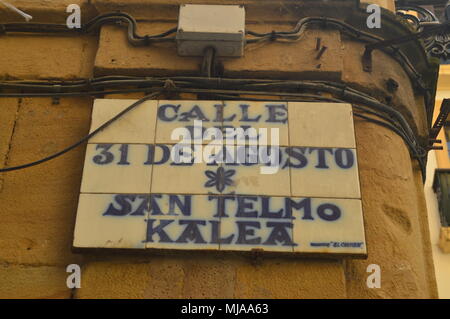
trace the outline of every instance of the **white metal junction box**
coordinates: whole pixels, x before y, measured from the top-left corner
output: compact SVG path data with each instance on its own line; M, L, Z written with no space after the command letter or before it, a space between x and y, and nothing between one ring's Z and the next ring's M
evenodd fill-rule
M178 53L181 56L203 56L204 52L207 47L214 47L216 51L216 56L235 57L239 57L243 55L243 51L245 38L245 10L243 6L233 5L191 5L188 4L180 6L177 36L176 34Z

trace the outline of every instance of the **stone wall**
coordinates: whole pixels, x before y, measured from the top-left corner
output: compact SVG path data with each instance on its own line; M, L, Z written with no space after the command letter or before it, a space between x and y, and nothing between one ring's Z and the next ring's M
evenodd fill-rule
M361 120L355 120L355 124L368 252L368 260L357 260L263 257L256 259L248 256L195 253L141 255L103 252L76 254L71 251L74 224L85 149L81 147L57 159L28 169L0 174L0 298L306 298L437 298L421 174L416 161L412 160L402 139L390 130ZM0 35L0 79L71 79L105 75L197 75L201 59L177 57L174 44L136 48L127 43L124 29L116 26L104 26L98 36ZM425 136L427 127L424 105L401 66L389 56L380 52L374 53L374 73L363 73L359 60L363 45L341 36L336 30L309 30L295 45L272 42L247 47L244 58L223 60L225 76L240 77L342 80L358 88L378 96L387 95L385 79L392 78L401 85L392 98L395 107L403 111L420 135ZM51 98L0 98L0 167L14 166L42 158L69 145L89 132L92 98L60 98L60 103L55 105ZM158 33L176 25L176 6L183 1L134 0L50 1L13 1L40 21L65 22L65 6L69 3L82 3L83 20L100 12L122 9L139 17L139 33ZM256 31L290 29L297 19L297 13L291 1L263 1L234 1L246 4L249 28ZM66 265L75 263L82 266L82 288L72 291L66 287ZM367 265L380 264L382 271L382 284L380 289L370 289L366 287ZM320 37L328 49L320 61L315 60L315 37ZM18 20L5 9L0 9L0 20ZM110 96L117 98L138 98L140 94ZM372 1L391 8L394 1ZM209 3L226 3L220 0L210 0Z

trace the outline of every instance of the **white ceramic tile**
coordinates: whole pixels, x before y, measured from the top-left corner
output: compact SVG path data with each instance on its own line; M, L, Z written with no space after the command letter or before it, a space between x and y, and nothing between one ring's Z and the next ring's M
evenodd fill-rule
M356 150L354 149L324 149L292 147L290 153L295 154L296 158L291 160L292 165L290 171L292 192L292 196L322 197L361 198L358 172Z
M156 139L156 143L172 144L181 143L186 144L186 137L196 144L204 144L215 143L215 139L220 141L216 143L222 143L221 136L214 131L220 131L222 124L222 120L220 113L223 105L222 101L191 101L161 100L158 105ZM201 121L199 124L194 121Z
M260 145L273 145L288 146L288 107L287 102L278 101L270 102L238 101L224 101L224 120L223 127L225 143L233 143L239 145L249 144L251 139L255 141Z
M155 153L155 162L153 169L151 192L156 193L191 194L199 194L220 193L219 178L221 165L212 161L205 162L203 156L204 145L168 145L162 144L156 146ZM176 154L185 154L185 156L181 156L177 159ZM211 154L215 154L214 149L211 149ZM196 164L197 158L199 162ZM182 159L186 160L183 163Z
M88 144L86 152L81 188L81 193L148 193L150 189L152 165L145 165L148 158L149 150L149 145L139 144Z
M161 249L174 249L181 250L192 249L219 250L220 220L217 209L217 200L209 196L197 195L152 194L151 206L151 210L148 216L146 238L146 248Z
M156 120L157 100L150 100L139 105L125 114L89 140L89 143L153 143L154 140ZM94 102L90 133L124 110L129 106L139 100L103 99L96 99Z
M305 200L310 201L309 203L304 205L302 209L293 209L294 223L294 240L298 245L293 249L297 252L331 253L344 254L359 254L364 255L368 252L366 248L361 200L339 199L327 199L293 198L292 200L298 204ZM305 213L306 207L310 207L309 213Z
M283 155L285 148L272 147L273 153L268 152L268 148L263 146L258 148L245 146L238 146L234 148L226 147L228 154L235 154L230 157L234 158L234 163L226 160L224 166L225 171L230 172L234 172L231 178L231 182L224 193L233 192L240 194L272 195L275 196L290 196L291 192L290 181L290 171L289 167L283 167ZM267 155L270 154L278 154L278 157L271 157ZM239 154L244 154L246 152L252 156L238 155ZM248 164L243 164L244 161ZM247 157L247 163L245 160Z
M97 137L101 144L90 142L87 147L74 240L74 247L194 250L216 250L249 251L253 249L276 252L328 253L363 255L366 253L360 191L351 106L347 104L325 103L293 103L277 102L187 101L158 101L141 105L121 121ZM171 138L173 130L194 124L195 119L202 120L203 128L251 126L256 129L279 129L280 136L277 162L271 157L272 166L267 165L267 148L263 146L255 147L246 140L222 141L215 146L207 147L210 141L202 136L194 141L195 145L175 145L178 141ZM97 100L94 106L92 128L96 127L131 104L135 100ZM184 152L193 156L176 157L176 148L183 148ZM248 156L242 156L244 151L254 155L252 164ZM222 158L224 151L234 159ZM212 154L212 158L205 158L205 151ZM337 211L340 218L332 218Z
M251 195L247 196L237 196L226 201L225 215L221 219L221 239L220 250L248 251L256 249L266 251L292 252L294 243L293 240L293 221L290 216L286 216L284 197L269 197Z
M338 103L323 103L289 102L288 108L289 112L289 138L291 146L337 147L346 148L356 148L352 112L352 108L350 104Z
M144 249L145 245L144 241L146 236L146 222L148 211L148 195L114 194L80 194L74 236L74 247L83 248L117 248Z

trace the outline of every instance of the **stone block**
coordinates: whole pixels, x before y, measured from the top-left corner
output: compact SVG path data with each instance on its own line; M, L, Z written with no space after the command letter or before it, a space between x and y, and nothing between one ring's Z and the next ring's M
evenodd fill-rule
M223 63L225 76L247 77L302 78L316 78L339 79L341 74L343 57L339 32L334 30L322 31L312 29L306 31L301 38L294 42L285 43L268 41L259 43L247 44L242 58L224 58L218 59ZM114 26L104 26L101 31L99 43L99 48L95 64L95 75L113 74L149 76L164 76L199 75L202 57L181 57L177 55L176 43L158 43L145 47L134 47L127 42L126 29ZM138 29L139 34L157 34L174 27L177 23L147 22L141 22ZM246 27L257 32L270 32L274 30L284 31L292 29L293 25L272 24L266 25L253 24ZM316 59L318 52L316 48L316 40L320 36L321 42L327 49L320 59Z
M71 297L72 290L67 287L66 283L67 277L71 273L67 273L65 267L40 266L36 265L17 265L5 263L0 263L0 298L5 299L67 299Z
M6 35L0 35L0 46L2 49L2 57L0 60L0 79L72 79L87 78L92 76L93 65L97 47L97 38L94 36L81 36L77 35L69 36L53 36L49 37L43 36L23 34L13 36L8 34Z
M140 263L105 261L91 262L84 266L82 270L82 274L81 289L77 290L75 298L97 298L101 299L110 298L122 298L126 299L141 298L181 298L183 291L184 271L181 260L172 258L156 257L149 262Z
M67 264L76 262L80 257L71 253L75 217L83 164L85 147L78 147L67 154L40 165L21 170L4 173L4 181L0 196L0 219L0 260L11 263L36 264ZM59 105L52 105L51 98L24 98L19 106L18 117L11 143L7 167L33 162L63 149L75 142L88 133L92 103L91 98L62 98Z

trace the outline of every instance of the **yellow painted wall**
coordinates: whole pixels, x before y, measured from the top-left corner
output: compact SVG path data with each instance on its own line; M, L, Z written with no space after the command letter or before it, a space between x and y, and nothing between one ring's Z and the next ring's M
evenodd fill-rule
M441 225L438 208L438 203L436 195L433 190L432 186L435 168L436 170L438 168L436 158L437 151L433 151L429 153L427 169L427 173L428 177L425 186L425 194L427 202L427 207L429 219L430 234L433 254L434 265L438 289L439 297L440 298L450 299L450 253L444 253L439 246L439 240L441 228Z
M441 105L444 98L450 98L450 65L441 65L439 78L438 83L438 88L437 92L436 97L435 111L433 116L433 120L435 120L439 114ZM448 154L448 148L444 130L441 130L438 136L438 139L442 140L442 145L445 149L436 151L437 167L441 169L445 169L450 168L450 158Z
M439 210L437 198L432 187L436 169L450 169L450 159L448 151L447 141L443 128L437 138L442 141L443 150L438 150L430 151L427 166L427 180L425 186L425 194L427 202L431 240L433 253L434 264L436 275L439 294L440 298L450 299L450 253L443 251L439 245L440 236L443 229L441 225L439 214ZM438 115L444 98L450 98L450 65L441 65L437 91L435 109L433 117L433 124Z

